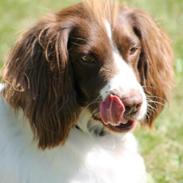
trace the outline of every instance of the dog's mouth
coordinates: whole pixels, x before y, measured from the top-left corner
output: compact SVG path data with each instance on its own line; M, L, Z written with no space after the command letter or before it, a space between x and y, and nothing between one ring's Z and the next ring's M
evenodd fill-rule
M134 120L127 120L125 124L122 123L116 126L110 125L111 124L107 125L108 128L114 131L119 132L126 132L132 130L136 125L136 121Z
M136 120L131 118L131 119L126 117L125 114L125 107L123 103L119 97L115 95L109 95L104 101L100 102L99 107L99 111L93 115L93 118L102 122L104 125L105 126L113 131L120 132L126 132L132 129L136 126Z

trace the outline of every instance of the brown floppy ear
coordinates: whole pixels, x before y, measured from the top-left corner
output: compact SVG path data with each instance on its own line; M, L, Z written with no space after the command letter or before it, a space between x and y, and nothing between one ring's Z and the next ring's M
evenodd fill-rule
M80 112L80 108L77 103L76 96L72 75L72 69L68 59L68 52L67 47L70 31L71 33L72 26L67 23L60 22L55 16L44 19L24 34L22 36L11 53L8 61L5 67L3 77L7 84L4 94L6 100L16 109L21 107L28 118L36 139L38 139L39 145L42 149L56 146L64 141L68 135L70 129L74 124Z
M146 122L151 126L153 121L162 110L166 101L168 100L172 86L173 80L173 68L172 63L173 59L173 55L169 40L165 34L156 24L149 15L139 10L132 10L129 15L132 26L134 31L137 35L141 41L142 51L138 66L139 72L141 76L141 83L144 88L147 97L148 105L148 110L146 118Z

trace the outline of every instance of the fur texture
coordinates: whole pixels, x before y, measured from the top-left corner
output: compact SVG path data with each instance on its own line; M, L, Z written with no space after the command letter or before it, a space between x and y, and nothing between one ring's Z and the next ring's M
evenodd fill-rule
M169 40L165 34L154 22L150 16L143 11L122 6L112 0L102 1L89 0L78 4L44 18L22 35L11 52L3 73L5 84L0 86L1 90L0 105L0 152L1 156L0 165L0 180L4 183L61 183L118 183L122 182L129 183L146 183L146 173L143 160L139 154L136 141L131 130L137 125L137 121L150 126L161 111L169 97L173 79L172 58L172 52ZM107 124L102 121L100 114L100 104L112 95L118 97L123 104L125 109L123 119L118 125L111 123Z

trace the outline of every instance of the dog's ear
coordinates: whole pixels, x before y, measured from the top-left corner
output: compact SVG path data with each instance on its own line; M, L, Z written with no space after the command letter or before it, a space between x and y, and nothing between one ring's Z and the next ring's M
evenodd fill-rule
M141 78L141 83L144 89L147 96L148 106L147 116L145 121L151 126L153 121L163 108L165 103L169 99L169 95L172 87L173 79L173 55L169 39L166 35L158 26L152 19L149 15L142 11L138 10L130 10L129 15L130 21L134 31L141 41L142 51L138 66L139 71Z
M70 129L74 124L79 114L80 110L76 100L76 93L73 81L71 64L69 63L68 52L67 48L68 44L69 35L72 29L72 25L68 22L59 21L55 16L47 18L41 21L36 25L25 33L17 42L15 47L10 54L10 57L4 69L4 75L3 77L7 84L4 95L8 102L15 108L22 108L23 112L28 118L36 139L38 139L39 145L42 148L53 147L64 141L68 135Z

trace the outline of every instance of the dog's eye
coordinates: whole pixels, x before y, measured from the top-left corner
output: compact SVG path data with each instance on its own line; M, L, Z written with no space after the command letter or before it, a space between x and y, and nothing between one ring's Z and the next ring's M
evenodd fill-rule
M133 55L137 52L139 48L134 46L133 48L132 46L129 50L129 55Z
M85 55L80 58L81 62L85 63L86 64L95 64L96 62L96 60L93 56L89 55Z

